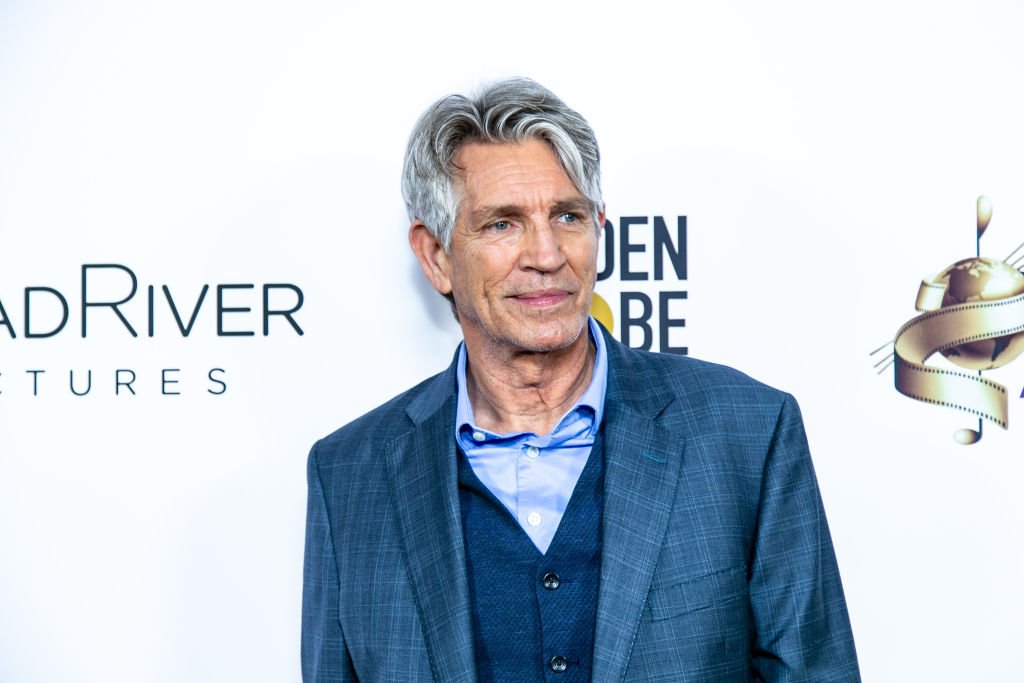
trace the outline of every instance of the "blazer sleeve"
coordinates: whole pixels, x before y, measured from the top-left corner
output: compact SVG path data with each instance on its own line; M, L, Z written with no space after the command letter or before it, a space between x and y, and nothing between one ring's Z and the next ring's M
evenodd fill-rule
M317 460L317 447L314 446L309 456L307 468L308 494L304 562L302 605L301 662L303 683L343 683L357 680L347 651L339 616L339 578L330 521Z
M812 681L817 683L860 681L852 633L835 556L798 406L792 396L786 395L780 412L764 467L749 585L756 635L753 652L753 664L758 680L771 682Z

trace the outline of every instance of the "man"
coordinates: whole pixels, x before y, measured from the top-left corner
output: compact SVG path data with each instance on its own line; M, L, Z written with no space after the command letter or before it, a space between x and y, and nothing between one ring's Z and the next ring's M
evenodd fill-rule
M859 674L839 576L797 406L792 398L730 369L685 358L632 351L618 343L588 317L603 217L597 141L585 120L533 81L518 79L495 83L473 100L449 95L428 109L411 134L402 186L412 222L408 241L433 287L451 301L465 338L450 367L315 444L308 462L309 492L303 602L302 666L306 682L347 681L857 681Z

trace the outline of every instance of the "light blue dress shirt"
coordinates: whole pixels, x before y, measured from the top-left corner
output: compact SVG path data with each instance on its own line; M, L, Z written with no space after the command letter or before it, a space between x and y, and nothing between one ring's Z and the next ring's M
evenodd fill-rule
M458 395L455 436L476 476L508 510L542 553L546 553L555 534L577 482L585 466L600 427L607 384L607 356L603 336L595 320L589 318L589 331L596 348L595 366L589 386L577 402L558 422L550 434L519 433L495 434L476 425L466 386L466 354L464 342L460 347L457 369Z

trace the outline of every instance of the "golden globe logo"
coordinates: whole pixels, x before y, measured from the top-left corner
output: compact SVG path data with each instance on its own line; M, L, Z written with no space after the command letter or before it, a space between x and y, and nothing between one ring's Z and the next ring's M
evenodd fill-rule
M674 221L656 216L622 216L617 223L606 219L601 238L597 279L599 288L607 290L601 282L618 279L618 321L609 301L595 291L590 313L607 329L626 345L634 348L686 355L689 347L678 343L687 321L681 313L689 294L675 283L687 281L687 216L677 216Z

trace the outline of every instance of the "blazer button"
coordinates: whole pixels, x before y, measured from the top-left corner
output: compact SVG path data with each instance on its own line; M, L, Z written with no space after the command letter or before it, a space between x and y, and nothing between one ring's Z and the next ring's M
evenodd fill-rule
M560 585L560 580L557 574L548 571L543 578L543 585L546 590L556 590Z
M562 672L566 671L568 662L566 658L562 656L556 656L552 657L549 663L551 669L555 672Z

